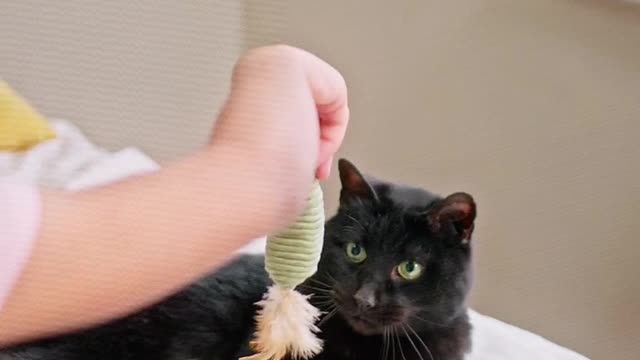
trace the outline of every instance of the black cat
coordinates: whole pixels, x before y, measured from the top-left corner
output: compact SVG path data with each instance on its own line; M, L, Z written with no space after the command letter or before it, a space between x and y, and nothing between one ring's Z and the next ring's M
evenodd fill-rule
M470 327L465 302L471 281L471 238L477 209L472 197L464 193L458 193L442 198L420 189L396 185L365 177L347 160L339 160L339 169L342 188L338 213L327 222L323 252L317 273L298 289L312 295L311 301L326 312L320 323L321 336L325 341L324 350L314 360L400 359L405 360L461 360L470 349ZM177 294L136 314L92 329L0 350L0 360L233 360L252 353L248 345L254 330L255 305L270 284L262 256L243 256Z

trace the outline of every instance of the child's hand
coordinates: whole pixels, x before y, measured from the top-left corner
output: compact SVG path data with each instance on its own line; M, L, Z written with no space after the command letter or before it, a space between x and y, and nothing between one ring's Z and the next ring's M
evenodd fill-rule
M341 145L348 119L347 92L343 77L325 62L302 50L284 46L270 46L249 51L237 64L233 76L231 94L219 118L209 147L154 172L100 188L73 194L47 192L44 197L42 223L29 261L0 314L0 346L20 340L71 330L119 316L155 301L223 263L239 247L252 238L266 234L290 223L302 208L314 177L324 179L328 176L334 154Z
M313 175L322 181L329 176L334 155L342 142L349 117L346 84L340 73L325 62L308 52L288 46L279 45L259 48L250 51L239 60L233 73L231 94L216 127L212 140L212 146L228 146L236 148L243 159L252 161L254 174L261 176L272 177L289 189L309 188Z

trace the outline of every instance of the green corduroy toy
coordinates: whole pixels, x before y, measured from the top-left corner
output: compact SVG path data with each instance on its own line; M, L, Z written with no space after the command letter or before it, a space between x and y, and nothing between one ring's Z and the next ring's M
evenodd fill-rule
M296 291L296 287L316 272L322 251L325 219L322 189L316 180L307 199L306 208L296 221L281 233L267 238L265 257L266 269L273 283L263 298L258 304L261 308L256 316L257 326L255 337L251 344L256 354L240 360L279 360L288 356L293 359L307 359L319 353L322 349L323 343L317 336L319 330L316 323L322 313L308 301L309 297Z

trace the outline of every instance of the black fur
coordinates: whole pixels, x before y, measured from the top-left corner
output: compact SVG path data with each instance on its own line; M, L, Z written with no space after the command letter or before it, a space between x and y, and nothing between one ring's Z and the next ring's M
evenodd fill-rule
M339 163L342 188L338 213L326 223L325 242L318 272L298 289L312 295L311 301L328 314L320 321L321 336L325 341L324 350L314 360L402 359L407 360L461 360L470 347L470 331L465 302L471 283L471 237L476 211L475 204L469 194L459 193L443 198L420 189L396 185L365 177L349 162L342 159ZM254 327L255 302L259 300L270 283L261 256L242 256L227 266L166 300L134 315L85 331L0 350L0 360L120 360L139 359L172 360L234 360L251 352L248 346ZM415 280L406 280L399 276L397 266L407 259L424 267L423 275ZM344 250L347 243L358 243L367 253L366 259L359 263L351 262Z

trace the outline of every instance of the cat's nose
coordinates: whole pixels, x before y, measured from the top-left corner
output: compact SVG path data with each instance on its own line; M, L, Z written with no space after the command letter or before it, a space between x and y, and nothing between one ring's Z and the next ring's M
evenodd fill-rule
M376 303L376 299L375 290L370 286L363 286L354 294L354 298L356 302L361 309L367 310L375 307Z

